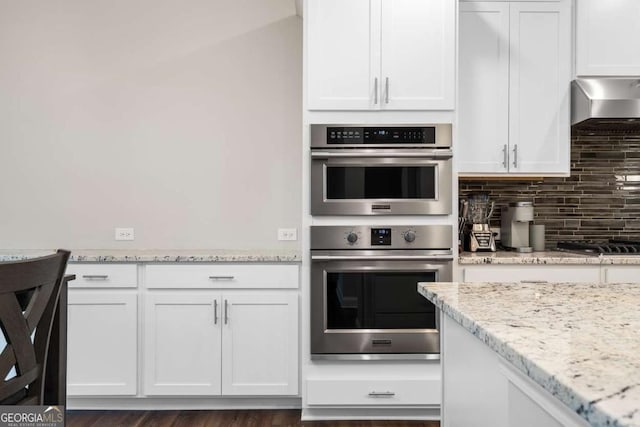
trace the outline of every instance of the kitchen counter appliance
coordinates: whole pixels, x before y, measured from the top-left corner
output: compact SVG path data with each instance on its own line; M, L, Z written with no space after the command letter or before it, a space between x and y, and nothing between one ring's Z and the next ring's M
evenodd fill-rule
M533 203L522 201L520 202L514 202L503 208L501 212L501 243L505 248L509 248L521 253L531 253L533 249L530 244L530 223L533 222L534 216Z
M439 359L438 315L436 307L417 292L417 282L444 282L452 280L452 227L448 225L424 225L420 226L311 226L311 359L359 360L380 359Z
M312 215L445 215L451 213L452 169L451 124L417 125L326 125L314 124L310 126L311 138L311 176L310 209Z
M469 196L466 200L468 204L465 209L467 216L466 220L467 228L464 234L464 249L471 252L484 251L496 252L496 244L489 222L494 210L494 201L489 200L489 195L485 193L477 193Z

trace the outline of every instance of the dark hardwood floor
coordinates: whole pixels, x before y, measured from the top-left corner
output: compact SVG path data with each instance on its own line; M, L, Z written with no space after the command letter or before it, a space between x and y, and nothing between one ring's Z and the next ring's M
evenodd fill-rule
M321 427L333 426L343 427L440 427L439 421L326 421L300 422L300 410L238 410L210 411L194 410L192 411L67 411L66 427L241 427L296 426Z

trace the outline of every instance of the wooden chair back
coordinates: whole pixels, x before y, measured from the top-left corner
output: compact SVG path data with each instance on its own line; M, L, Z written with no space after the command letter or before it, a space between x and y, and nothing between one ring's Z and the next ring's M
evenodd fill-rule
M47 359L52 325L58 302L61 285L70 253L64 250L58 250L55 254L38 258L21 261L0 263L0 326L6 344L0 355L0 405L42 405L44 398L44 380L46 373Z

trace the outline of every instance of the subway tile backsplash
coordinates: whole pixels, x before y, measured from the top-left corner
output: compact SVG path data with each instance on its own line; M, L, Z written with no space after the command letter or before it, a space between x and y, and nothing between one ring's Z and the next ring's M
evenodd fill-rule
M597 135L572 135L571 176L564 178L545 178L539 181L523 180L471 180L459 179L460 198L475 192L488 192L497 204L491 223L495 226L499 225L501 207L515 201L533 201L535 213L534 223L546 225L546 247L553 248L559 240L605 240L609 238L619 238L640 239L640 134L629 135L601 134Z

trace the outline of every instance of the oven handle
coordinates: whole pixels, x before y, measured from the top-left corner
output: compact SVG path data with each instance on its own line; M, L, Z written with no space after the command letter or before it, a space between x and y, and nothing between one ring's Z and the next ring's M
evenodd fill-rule
M427 150L405 151L374 150L365 152L361 151L311 151L311 158L417 158L440 159L447 159L453 156L452 150Z
M437 261L451 261L454 259L449 255L370 255L368 256L364 255L360 256L356 255L312 255L310 260L320 261L365 260L370 260L375 261L382 260L404 260Z

